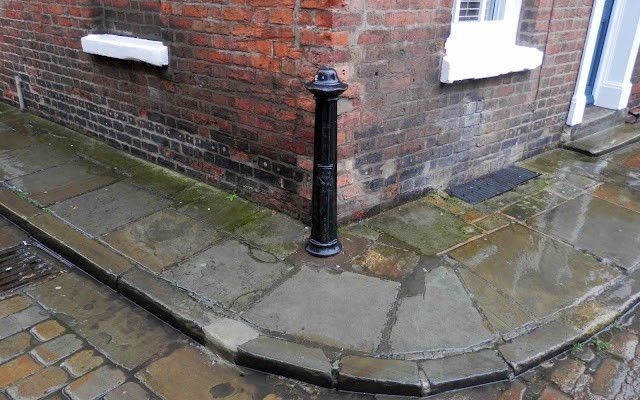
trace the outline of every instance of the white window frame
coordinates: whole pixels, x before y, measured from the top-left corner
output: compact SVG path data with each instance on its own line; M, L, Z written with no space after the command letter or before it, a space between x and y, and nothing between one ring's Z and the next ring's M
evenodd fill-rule
M458 21L458 11L461 0L455 0L452 15L451 33L445 44L446 55L443 59L441 74L441 83L451 83L462 80L488 78L519 71L535 69L542 64L543 53L535 48L516 45L516 39L522 0L507 0L505 5L504 16L503 20L485 21L482 8L480 21Z

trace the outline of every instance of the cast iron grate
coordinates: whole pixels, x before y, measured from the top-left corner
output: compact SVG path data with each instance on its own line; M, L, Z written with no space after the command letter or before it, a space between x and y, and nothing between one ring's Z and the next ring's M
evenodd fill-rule
M24 242L22 245L16 246L0 252L0 293L8 291L33 282L59 271L60 269L55 260L44 251L35 245Z
M448 191L451 195L471 204L477 204L488 199L508 191L525 182L540 175L539 174L516 166L510 166L481 178L450 188Z

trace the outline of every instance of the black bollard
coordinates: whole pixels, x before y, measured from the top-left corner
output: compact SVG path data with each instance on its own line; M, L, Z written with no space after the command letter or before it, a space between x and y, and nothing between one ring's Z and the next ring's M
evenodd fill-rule
M324 67L319 69L313 81L309 82L304 86L314 95L316 102L314 137L314 159L312 205L312 226L311 235L305 250L310 254L319 257L327 257L337 254L342 250L342 246L338 239L337 232L337 105L339 95L347 89L348 85L339 81L335 69Z

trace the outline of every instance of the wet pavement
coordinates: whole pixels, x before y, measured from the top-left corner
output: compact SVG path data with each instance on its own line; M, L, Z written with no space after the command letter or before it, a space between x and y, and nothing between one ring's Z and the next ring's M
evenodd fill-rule
M137 400L161 399L172 400L197 399L282 400L329 400L402 399L398 396L372 395L332 390L250 370L232 365L116 293L90 278L71 264L61 261L55 275L0 295L0 365L0 400L41 399L55 400L74 399ZM628 313L587 343L574 342L572 349L519 376L493 384L433 395L432 400L506 400L510 399L569 400L631 400L640 397L640 309ZM420 368L428 375L435 390L446 391L459 379L467 379L459 372L468 368L469 359L461 356L448 357L444 364L429 360L420 362ZM473 374L479 383L492 376L499 380L509 373L508 366L489 349L473 353ZM349 356L345 361L342 378L345 386L360 375L370 376L372 366L378 376L385 376L384 364L377 366L359 357ZM420 384L418 369L405 361L397 360L391 371L398 380L415 387ZM16 237L3 243L8 246L19 245L26 235L6 220L1 229L5 237Z
M426 394L504 379L532 368L611 323L640 297L640 194L640 144L597 159L558 149L520 164L543 175L501 196L471 206L438 192L339 230L345 250L335 258L320 260L307 256L302 248L310 230L297 220L125 155L99 143L0 104L0 120L7 128L0 130L1 180L0 211L105 283L224 356L243 365L311 381L321 376L326 387L401 394ZM151 341L162 347L173 340L169 333L144 328L147 320L139 314L91 305L88 310L78 310L77 336L101 347L108 358L133 371L155 354ZM106 315L142 326L140 351L116 358L138 334L123 331ZM29 294L34 300L55 302L45 297L46 285L41 285L41 294ZM18 233L0 234L0 243L22 238ZM308 365L303 354L318 354L318 364ZM149 377L146 386L171 393ZM181 363L185 353L170 362ZM106 376L120 376L108 368Z

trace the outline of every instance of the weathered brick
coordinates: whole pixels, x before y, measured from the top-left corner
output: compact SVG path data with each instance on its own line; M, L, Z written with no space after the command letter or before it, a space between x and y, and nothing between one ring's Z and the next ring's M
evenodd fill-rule
M1 365L0 366L0 387L5 387L38 371L43 368L31 358L27 355L24 355Z
M0 301L0 318L2 318L20 311L25 309L31 305L31 303L25 296L17 295L4 300Z
M40 399L55 391L67 383L69 378L65 371L58 367L48 367L20 381L7 389L12 398L16 400L35 400Z
M73 377L78 377L100 366L104 363L104 358L99 355L96 355L94 350L83 350L65 360L60 366L66 369Z

